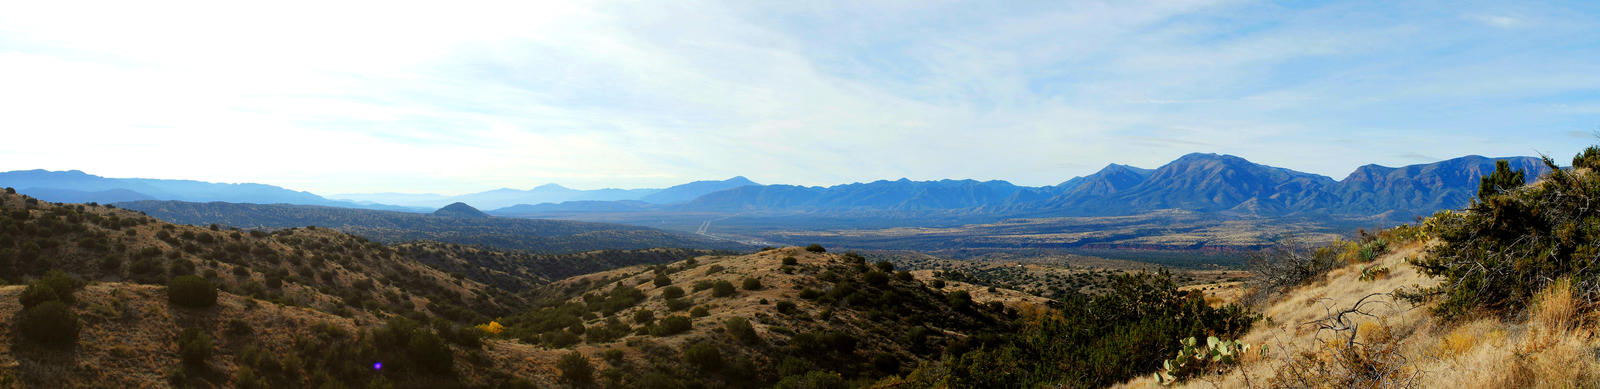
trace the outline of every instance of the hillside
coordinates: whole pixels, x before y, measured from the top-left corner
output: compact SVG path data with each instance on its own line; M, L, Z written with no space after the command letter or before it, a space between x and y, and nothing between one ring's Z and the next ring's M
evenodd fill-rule
M811 252L794 247L748 255L702 257L661 266L627 268L576 277L550 285L543 308L507 319L508 332L528 343L571 348L598 364L597 377L609 387L631 387L664 381L712 386L759 387L815 370L841 374L846 379L881 377L905 372L921 363L938 360L942 351L965 346L969 336L1005 330L1011 310L998 303L989 307L954 298L917 280L887 272L857 256ZM549 361L568 351L549 349ZM731 326L730 320L748 323ZM697 348L710 351L684 351Z
M141 211L160 219L176 223L198 225L214 224L252 229L278 229L311 226L325 227L387 243L425 240L490 247L506 250L522 250L538 252L574 252L607 249L641 249L663 247L724 249L738 250L746 247L738 243L716 240L690 234L624 225L556 220L480 217L438 217L425 214L311 206L141 201L116 204L124 208Z

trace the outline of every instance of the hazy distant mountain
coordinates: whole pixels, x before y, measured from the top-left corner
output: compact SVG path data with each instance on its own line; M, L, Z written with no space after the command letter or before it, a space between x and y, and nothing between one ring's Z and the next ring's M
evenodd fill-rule
M1441 209L1464 208L1477 193L1479 178L1494 171L1496 159L1508 160L1513 169L1520 169L1526 172L1525 176L1529 183L1550 171L1539 158L1529 157L1490 158L1473 155L1429 164L1413 165L1396 168L1373 165L1362 166L1341 181L1333 193L1342 200L1337 210L1344 213L1359 213L1374 214L1393 211L1408 213L1425 213Z
M170 200L203 202L214 201L266 204L294 204L351 207L379 209L394 208L373 204L362 204L330 200L308 192L290 190L270 185L246 183L236 184L203 182L199 181L131 178L108 178L77 171L21 170L0 173L0 186L16 188L19 193L54 202L97 202L104 203L143 200Z
M641 201L657 204L669 204L687 202L709 193L745 186L760 185L742 176L737 176L726 180L716 181L711 180L703 181L696 181L667 188L640 198Z
M465 203L456 202L439 209L432 213L433 216L469 218L487 218L490 216Z
M121 188L97 191L89 191L54 188L22 188L17 191L29 196L51 202L72 203L107 203L125 201L154 200L157 198L141 193Z
M719 181L696 181L667 188L621 189L612 188L589 190L572 189L556 184L546 184L526 190L505 188L475 193L451 196L431 194L385 193L359 194L340 194L332 197L343 199L410 206L436 207L454 202L464 202L488 209L500 209L523 205L558 204L566 202L625 201L639 201L655 204L682 203L712 192L744 186L758 184L741 176Z

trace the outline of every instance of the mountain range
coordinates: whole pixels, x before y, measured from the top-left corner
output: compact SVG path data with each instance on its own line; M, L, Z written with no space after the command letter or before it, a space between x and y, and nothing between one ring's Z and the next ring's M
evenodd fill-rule
M661 189L614 189L580 190L549 184L526 190L504 189L455 196L386 193L337 195L334 200L310 193L261 184L223 184L194 181L99 177L78 171L57 172L33 170L0 173L0 184L51 202L112 202L162 200L269 204L273 203L426 212L450 203L470 204L496 216L564 218L626 222L639 217L653 218L664 215L721 215L832 218L947 218L964 221L1026 217L1109 216L1173 209L1238 216L1331 215L1386 215L1398 220L1466 205L1475 194L1478 179L1494 169L1496 160L1505 160L1532 180L1549 170L1539 158L1466 156L1438 162L1398 167L1362 166L1340 181L1329 177L1259 164L1231 155L1191 153L1153 170L1113 163L1093 174L1042 187L1019 186L1003 181L951 180L924 181L888 180L831 186L761 185L740 176L718 181L698 181Z
M581 201L635 201L651 204L668 204L686 202L708 193L744 186L758 184L740 176L724 180L697 181L666 188L632 189L620 189L610 188L590 190L571 189L557 184L547 184L524 190L505 188L475 193L451 196L432 194L384 193L356 194L340 194L332 198L366 203L389 204L411 207L438 208L442 205L457 202L464 203L487 209L503 208L518 205L532 205Z
M932 181L888 180L823 187L783 185L750 185L709 193L686 203L661 205L638 202L584 202L511 207L488 211L497 215L535 217L546 215L634 212L843 217L901 217L966 216L999 218L1133 215L1157 210L1172 209L1243 216L1276 216L1314 214L1409 217L1464 206L1475 196L1479 178L1493 171L1497 160L1507 160L1514 169L1524 170L1530 182L1550 170L1538 157L1491 158L1472 156L1396 168L1373 165L1362 166L1342 180L1314 174L1258 164L1232 155L1193 153L1153 170L1113 164L1091 175L1071 179L1057 185L1041 187L1018 186L1004 181L946 180Z

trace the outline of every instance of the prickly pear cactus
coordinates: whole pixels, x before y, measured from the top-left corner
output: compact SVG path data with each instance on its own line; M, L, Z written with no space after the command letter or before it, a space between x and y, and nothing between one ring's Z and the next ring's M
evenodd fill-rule
M1206 338L1205 344L1200 344L1195 336L1180 340L1181 347L1174 359L1163 361L1163 370L1156 374L1156 380L1165 385L1170 385L1201 374L1223 370L1238 364L1242 356L1251 351L1251 345L1233 340L1225 340L1213 336ZM1264 345L1260 352L1265 352Z

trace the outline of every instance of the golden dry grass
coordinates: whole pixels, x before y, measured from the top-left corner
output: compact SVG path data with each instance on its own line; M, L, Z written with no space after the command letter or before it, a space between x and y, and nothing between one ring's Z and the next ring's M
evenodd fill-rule
M1563 388L1596 387L1600 379L1600 363L1592 351L1600 348L1600 338L1595 337L1595 320L1583 317L1569 282L1561 281L1540 294L1524 319L1508 321L1487 317L1465 322L1438 323L1423 307L1378 295L1366 311L1374 316L1357 318L1357 342L1368 350L1389 350L1396 380L1382 386L1397 386L1396 381L1417 387L1482 388ZM1423 254L1422 244L1400 246L1366 266L1385 266L1392 270L1388 276L1374 281L1360 281L1360 266L1354 265L1331 271L1324 280L1291 290L1263 310L1267 319L1241 339L1246 343L1269 346L1268 355L1223 375L1191 380L1180 387L1268 387L1289 385L1272 379L1294 369L1310 370L1308 364L1337 362L1345 340L1345 333L1319 329L1309 324L1325 317L1333 310L1350 307L1363 297L1437 282L1422 275L1406 262L1406 258ZM1144 377L1125 383L1121 387L1160 387L1152 378ZM1329 368L1335 374L1350 374L1337 368Z

